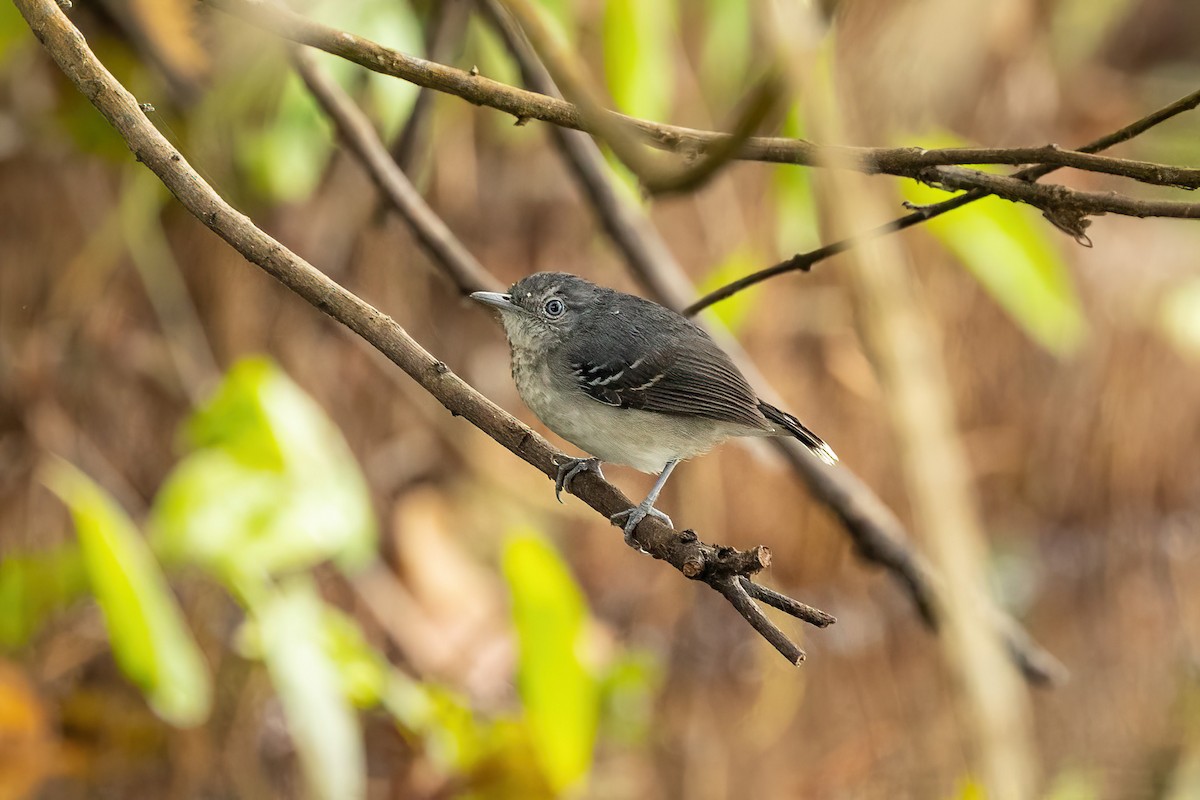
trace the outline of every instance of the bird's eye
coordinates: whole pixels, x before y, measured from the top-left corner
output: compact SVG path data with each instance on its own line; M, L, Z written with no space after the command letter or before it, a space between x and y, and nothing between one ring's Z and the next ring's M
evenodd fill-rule
M565 304L561 299L555 298L550 298L544 305L544 310L547 316L552 318L556 318L562 315L565 311Z

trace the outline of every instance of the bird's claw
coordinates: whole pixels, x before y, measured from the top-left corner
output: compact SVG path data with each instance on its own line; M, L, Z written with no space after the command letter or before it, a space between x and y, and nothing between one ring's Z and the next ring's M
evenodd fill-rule
M611 523L623 528L625 543L636 549L642 550L634 535L638 524L647 517L657 518L669 527L674 528L673 523L668 515L650 506L639 505L614 514L610 518Z
M576 476L583 472L594 472L603 480L604 476L598 458L571 458L565 460L559 467L555 482L555 491L556 499L562 504L561 493L564 489L570 490L571 483Z

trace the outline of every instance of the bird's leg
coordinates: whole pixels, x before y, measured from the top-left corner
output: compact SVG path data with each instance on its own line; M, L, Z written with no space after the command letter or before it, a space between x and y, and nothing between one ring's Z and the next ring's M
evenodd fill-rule
M562 504L561 491L565 489L570 490L571 483L576 476L583 472L594 472L603 480L604 476L601 470L601 461L597 458L567 458L558 468L558 472L555 482L555 490L556 498Z
M641 521L648 516L656 517L673 529L673 524L670 518L664 513L655 509L653 505L666 482L677 463L679 459L673 459L666 464L658 479L647 496L638 506L614 514L609 518L613 524L623 527L626 543L633 547L640 549L634 537L634 532Z

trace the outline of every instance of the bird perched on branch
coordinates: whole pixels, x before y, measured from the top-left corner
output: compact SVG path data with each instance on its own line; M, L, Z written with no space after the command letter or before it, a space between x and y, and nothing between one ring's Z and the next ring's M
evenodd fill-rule
M670 518L653 506L677 462L706 452L728 438L742 436L794 436L816 457L830 466L838 461L834 451L795 417L759 399L737 367L701 328L682 316L651 301L603 287L567 273L535 273L515 283L507 293L475 292L470 297L498 309L511 348L513 380L525 404L555 433L590 454L590 458L571 458L560 465L555 488L557 498L581 471L600 472L600 462L624 465L660 476L643 503L611 516L632 545L634 529L648 515L672 525Z

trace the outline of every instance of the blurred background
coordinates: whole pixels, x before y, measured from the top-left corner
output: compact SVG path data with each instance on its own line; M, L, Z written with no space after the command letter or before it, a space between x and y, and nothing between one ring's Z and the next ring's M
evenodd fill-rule
M810 653L801 669L790 667L713 592L624 546L617 531L573 497L560 507L547 480L434 400L375 352L253 267L182 209L45 55L13 6L0 11L0 798L168 797L1044 798L1200 798L1200 275L1194 222L1098 217L1083 248L1028 209L988 199L896 236L874 254L903 287L846 258L771 280L705 312L737 337L784 400L909 527L914 544L945 565L944 529L979 543L978 579L1072 674L1057 688L1027 687L993 658L987 673L923 627L905 593L883 572L863 566L840 525L772 451L730 444L677 470L659 506L708 541L774 551L764 583L836 614L838 624L820 632L780 619ZM271 35L189 0L95 0L69 11L94 51L213 188L295 252L386 313L482 393L542 431L514 392L502 332L486 312L462 299L345 151ZM1198 89L1200 6L1188 0L858 0L823 4L834 22L814 30L803 82L871 120L843 131L851 145L1080 145ZM547 128L439 94L401 159L427 201L489 270L506 283L536 270L564 270L644 295L550 140ZM618 108L636 116L704 128L724 127L782 39L763 6L732 1L545 0L542 5ZM614 161L610 176L653 223L694 283L703 291L873 222L847 218L811 168L735 162L697 192L649 201ZM319 1L296 7L308 17L517 86L522 80L503 41L469 2ZM413 87L322 54L319 61L398 147L418 95ZM932 505L911 420L895 407L907 380L933 382L938 408L917 408L954 457L935 461L960 526ZM1200 120L1193 112L1154 129L1113 154L1179 165L1200 160ZM895 178L870 178L871 205L889 216L945 195ZM905 364L881 318L915 321L937 368ZM829 129L798 92L769 132L793 136ZM1050 180L1153 198L1171 191L1063 170ZM638 498L651 478L613 467L607 477Z

